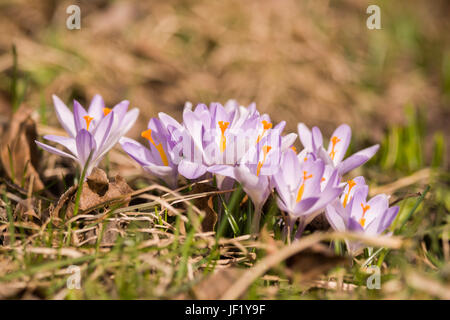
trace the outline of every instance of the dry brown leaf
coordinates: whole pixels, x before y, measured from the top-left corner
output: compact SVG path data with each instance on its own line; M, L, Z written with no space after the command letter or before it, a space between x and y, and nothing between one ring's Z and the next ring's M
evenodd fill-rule
M211 195L207 197L198 198L193 201L194 206L201 210L205 212L205 216L202 221L202 231L205 232L213 231L218 219L218 214L214 211L213 204L213 196L215 195ZM197 184L193 186L191 194L199 194L204 192L208 192L217 191L217 189L207 184Z
M219 299L232 285L243 273L244 270L232 267L228 268L220 269L217 272L208 277L192 288L192 291L196 298L202 300L210 300Z
M325 274L333 268L339 266L349 265L351 261L348 257L338 256L332 250L325 246L319 243L297 253L286 260L286 265L290 273L287 275L294 279L302 282L307 281L314 280L321 275Z
M16 296L23 290L27 287L26 283L22 282L14 282L12 283L0 283L0 299L5 299Z
M80 212L87 213L102 206L108 206L114 203L121 203L126 207L129 203L133 189L126 183L125 179L120 176L116 176L113 182L109 181L104 171L95 167L93 171L83 184L80 200L79 207ZM74 199L72 201L67 211L68 217L71 217L73 213Z
M86 214L96 209L104 208L108 208L112 205L128 206L133 190L121 176L116 176L112 182L109 181L104 171L95 167L91 174L84 182L80 198L79 209L79 213ZM120 224L115 221L101 221L108 217L105 215L99 219L99 223L96 227L85 232L84 238L80 239L76 235L72 238L75 245L79 245L79 241L86 241L91 244L95 244L98 238L101 237L100 243L103 245L110 245L116 240L120 232L121 228ZM66 213L66 218L72 218L75 205L75 201L77 186L74 186L63 194L58 202L57 206L51 215L55 216L64 205L68 202Z
M22 105L12 116L1 134L0 145L0 158L3 169L7 176L17 184L24 180L26 186L33 175L34 181L33 190L41 190L44 186L39 176L37 169L39 166L39 153L35 141L37 137L36 125L34 121L31 117L32 110L28 109ZM13 165L11 169L11 161Z

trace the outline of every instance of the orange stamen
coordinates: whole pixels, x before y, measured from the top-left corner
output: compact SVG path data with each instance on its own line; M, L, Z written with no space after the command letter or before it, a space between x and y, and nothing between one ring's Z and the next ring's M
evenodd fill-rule
M220 151L223 152L225 151L226 147L226 141L225 132L229 125L229 122L227 122L219 121L218 124L220 128L221 132L220 147Z
M335 147L337 143L341 141L342 140L335 136L333 136L331 140L332 145L332 149L329 155L330 155L330 156L333 161L336 153L335 148Z
M292 146L291 148L296 154L297 152L297 150L295 146Z
M262 151L263 149L263 160L259 162L258 161L257 170L257 176L259 176L260 172L261 169L264 164L265 161L268 153L271 149L273 147L269 146L263 146Z
M162 161L165 166L168 166L168 160L165 152L161 143L157 145L156 144L152 138L151 132L153 131L150 129L147 130L142 132L141 135L144 138L148 140L149 140L150 143L155 146L159 153Z
M265 120L262 121L263 126L263 130L262 134L258 136L256 144L257 142L258 144L266 132L268 130L272 128L272 123L268 122Z
M359 220L361 226L364 227L366 219L364 217L366 213L370 208L370 205L366 205L364 206L362 202L361 205L363 212L362 216L360 220L360 222Z
M313 177L313 174L307 175L307 171L303 171L303 181L300 187L298 192L296 201L297 203L301 201L304 192L305 184L306 180L307 180Z
M86 123L87 130L89 131L89 127L91 122L94 118L89 116L90 115L87 115L83 117L85 119Z
M352 181L354 180L349 180L348 182L348 186L349 186L347 194L346 194L344 199L343 206L345 208L348 202L351 189L356 185L356 182Z
M104 116L107 116L112 110L113 109L107 108L103 108L103 112Z

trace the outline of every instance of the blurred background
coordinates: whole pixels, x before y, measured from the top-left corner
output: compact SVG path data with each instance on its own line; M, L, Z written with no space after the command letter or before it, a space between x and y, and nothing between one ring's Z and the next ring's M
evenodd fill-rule
M286 119L288 131L295 131L298 122L319 126L328 137L339 123L347 122L353 128L354 140L351 149L382 142L385 152L380 154L380 163L387 167L406 167L409 172L436 161L448 169L450 94L450 2L442 0L425 1L303 0L227 1L205 0L124 1L92 0L87 1L25 0L0 0L0 119L7 123L10 113L22 104L34 110L34 116L42 126L60 127L54 118L51 95L56 94L71 106L71 99L76 98L85 104L97 93L101 93L110 107L124 99L130 100L131 106L141 108L141 117L129 136L138 136L150 118L162 110L180 120L184 102L225 102L232 98L245 105L255 101L260 111L269 113L275 123ZM66 7L76 3L81 9L81 30L67 30L66 25ZM370 30L366 27L367 7L375 3L381 7L381 30ZM397 148L402 142L411 144L405 152Z
M261 112L269 113L274 122L287 121L285 133L295 131L298 122L319 126L327 139L339 124L348 123L353 131L349 154L376 143L382 144L380 150L370 162L350 174L366 176L371 195L382 193L392 195L391 202L400 204L400 212L392 228L412 245L404 250L383 251L377 263L383 267L383 290L340 291L331 290L308 292L291 286L285 278L304 269L274 269L273 274L280 275L279 282L261 278L250 290L246 298L332 298L386 297L390 299L433 298L450 299L450 143L450 1L446 0L226 0L84 0L0 0L0 196L0 297L65 297L65 281L54 268L75 263L71 258L39 252L12 251L4 246L22 237L21 251L28 244L50 250L65 244L71 246L70 227L47 227L47 214L69 199L67 195L79 176L73 161L39 150L33 141L47 134L65 134L53 112L52 94L56 94L71 108L74 97L86 106L96 93L102 94L109 108L126 98L142 112L129 136L138 138L150 118L163 111L180 120L185 102L224 102L233 98L243 105L255 102ZM102 256L97 255L103 235L97 238L95 261L83 263L88 276L82 280L84 290L70 293L67 298L144 298L175 297L206 273L198 268L192 276L191 261L217 261L217 268L229 267L241 249L207 249L199 238L192 238L195 227L178 227L178 215L171 250L141 246L148 238L145 224L131 223L124 241L118 238L117 249L126 244L126 251L114 249ZM150 184L137 164L117 147L104 158L102 165L110 178L119 172L136 191ZM166 275L141 268L151 257L150 252L160 255L161 266L173 261L174 282L166 289ZM359 262L349 270L336 271L334 277L353 286L365 285L365 276L358 270ZM381 8L381 30L369 30L366 26L368 6L374 4ZM74 4L81 8L81 30L68 30L66 8ZM274 202L267 204L264 216L269 230L275 230L279 216ZM237 208L236 220L242 225L249 221L244 199ZM76 244L87 258L92 254L90 230L85 240ZM320 270L330 260L321 258L309 268ZM214 213L211 195L200 207ZM177 242L178 230L184 230L189 240ZM247 266L255 262L252 254L238 263ZM326 229L318 217L309 227ZM227 228L226 237L237 236L231 223ZM267 234L262 239L273 247L273 238ZM91 219L81 220L79 226L91 226ZM32 191L36 191L36 205L31 205ZM152 239L162 240L161 233L153 233ZM149 202L144 193L138 201ZM102 218L92 228L100 228Z

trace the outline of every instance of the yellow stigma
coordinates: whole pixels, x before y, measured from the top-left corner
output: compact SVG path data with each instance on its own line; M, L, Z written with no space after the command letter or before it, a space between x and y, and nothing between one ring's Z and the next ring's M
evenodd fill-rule
M268 122L265 120L262 121L263 126L263 130L262 134L258 136L256 144L257 143L259 143L262 137L263 137L267 130L271 129L272 127L272 123Z
M221 132L220 145L220 151L223 153L225 151L226 147L226 141L225 132L229 125L229 122L219 121L218 124L220 128Z
M85 119L86 123L86 128L89 132L89 128L91 121L95 118L88 116L90 115L87 115L83 117Z
M262 151L263 149L263 160L259 162L258 161L257 170L257 176L259 176L260 172L261 169L264 164L265 161L268 153L271 149L273 147L265 145L267 146L263 146Z
M332 146L332 148L329 155L330 155L330 156L333 161L336 153L335 147L337 143L341 141L338 137L334 136L333 136L331 140Z
M160 155L160 157L162 161L165 166L168 166L168 160L165 152L161 143L157 145L156 144L152 138L152 136L151 134L152 130L150 129L147 130L142 132L141 135L141 136L149 141L158 151Z
M107 116L112 110L113 109L107 108L103 108L103 112L104 116Z
M348 188L349 186L348 190L347 194L346 194L344 199L343 206L345 208L348 202L350 193L352 188L356 185L356 182L352 181L354 180L349 180L348 183Z
M296 154L297 152L297 150L295 146L292 146L291 148Z
M364 227L366 219L364 217L366 213L370 208L370 205L366 205L364 206L362 202L361 205L363 212L362 216L360 220L360 222L359 220L361 226Z
M312 174L308 175L307 172L308 171L303 171L303 181L298 191L297 197L296 201L297 203L301 201L304 192L305 184L306 180L307 180L313 177L313 175Z

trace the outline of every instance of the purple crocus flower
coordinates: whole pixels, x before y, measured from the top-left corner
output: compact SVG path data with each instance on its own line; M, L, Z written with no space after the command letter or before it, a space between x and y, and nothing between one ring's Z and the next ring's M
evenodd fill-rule
M391 224L395 218L399 210L399 206L389 207L389 197L384 194L380 194L367 201L368 189L363 177L358 177L348 181L342 196L326 207L326 217L333 229L340 231L350 231L363 233L374 236L383 233ZM364 247L360 242L345 241L350 254L355 255Z
M322 159L325 163L325 164L338 169L340 176L360 166L369 160L380 149L378 144L362 150L352 155L344 160L344 157L349 145L351 137L351 128L345 124L340 125L333 133L330 139L327 151L323 146L323 140L321 130L317 127L313 127L311 132L305 124L299 122L298 129L299 137L305 149L298 156L303 159L308 153L314 153L317 157Z
M271 179L272 175L279 169L279 161L281 152L291 147L297 136L296 134L289 134L282 137L281 133L285 126L284 121L273 127L269 115L260 115L254 103L247 107L238 105L234 100L226 102L225 107L218 103L212 103L209 107L200 103L193 111L191 103L186 103L183 115L183 129L177 130L177 137L183 137L183 155L178 168L180 174L189 179L196 179L208 173L214 173L219 189L231 188L236 180L242 184L244 191L248 194L255 206L255 216L252 230L256 232L259 222L262 207L273 189Z
M209 108L204 104L199 104L193 111L187 104L183 112L183 121L184 129L187 134L183 134L183 158L180 162L179 166L179 170L182 175L189 179L196 179L204 175L207 171L208 166L217 161L223 161L226 155L226 150L232 150L229 146L231 141L235 140L231 137L229 128L234 115L235 110L227 110L221 105L217 103L212 103Z
M256 146L252 147L241 161L239 165L234 167L228 166L222 167L223 171L218 171L223 174L234 179L240 183L245 191L252 201L255 207L254 215L252 225L252 233L256 234L259 228L261 214L263 205L267 200L273 188L272 176L280 169L281 145L282 147L281 137L278 130L273 130L259 141Z
M125 152L142 166L144 170L165 181L169 186L174 188L177 186L178 174L178 166L176 163L176 157L175 148L176 142L172 140L169 130L171 126L180 126L175 120L161 112L160 118L151 118L148 124L148 129L142 132L141 136L148 140L149 144L149 149L136 141L125 137L120 140L120 143Z
M288 223L291 231L297 219L299 221L299 225L296 238L300 237L306 225L320 213L332 201L341 193L342 189L339 185L340 177L337 169L332 170L328 178L324 181L324 175L326 166L323 160L318 158L310 157L305 160L300 160L294 151L289 149L283 153L280 165L280 169L273 177L276 190L278 194L277 200L279 208L289 214Z
M255 146L262 138L268 135L271 130L277 130L281 132L285 126L285 122L280 123L272 129L272 124L268 115L260 115L253 103L247 108L239 105L233 101L228 101L224 108L220 103L212 103L209 108L203 104L198 104L194 111L191 104L187 104L183 113L183 125L187 134L179 134L184 136L183 158L179 165L180 174L189 179L196 179L208 172L216 173L220 189L224 177L230 177L230 174L222 174L218 171L223 171L227 165L229 172L238 165L251 148ZM295 133L282 138L282 146L289 147L297 137Z
M65 147L69 152L62 151L56 148L40 142L36 140L36 144L45 150L61 156L70 158L78 162L83 170L87 163L86 176L89 176L93 168L96 167L109 150L119 141L119 139L129 131L137 119L139 113L139 109L134 109L128 112L129 101L123 101L111 109L105 107L104 101L100 95L94 95L87 112L75 99L73 114L69 109L56 95L52 96L57 117L60 123L69 135L67 136L45 135L44 139L58 143ZM91 154L91 159L88 164L87 161Z

